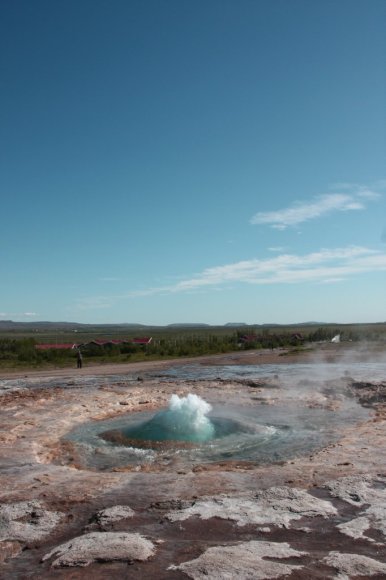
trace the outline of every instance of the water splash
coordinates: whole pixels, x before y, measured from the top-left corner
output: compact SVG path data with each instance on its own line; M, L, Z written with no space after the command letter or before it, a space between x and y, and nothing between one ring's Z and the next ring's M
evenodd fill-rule
M129 438L152 441L182 441L200 443L211 440L215 434L215 428L207 414L213 409L210 404L200 397L194 394L189 394L185 397L180 397L174 393L170 399L168 409L160 411L153 418L137 427L132 427L124 430L124 436Z
M206 401L197 395L190 393L185 397L180 397L175 394L172 395L169 403L169 409L165 412L163 416L172 428L178 435L180 440L186 433L188 440L193 441L205 441L211 439L214 435L214 426L208 416L209 412L212 410L212 406Z

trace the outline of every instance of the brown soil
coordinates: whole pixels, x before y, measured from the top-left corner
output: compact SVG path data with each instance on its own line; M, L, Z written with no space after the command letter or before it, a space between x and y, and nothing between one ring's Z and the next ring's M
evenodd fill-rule
M342 426L340 440L315 453L276 465L254 465L250 462L232 461L181 469L177 467L161 473L150 468L135 469L131 467L101 472L83 469L72 445L63 443L62 437L74 427L90 421L98 421L133 411L155 409L165 405L172 392L183 395L193 390L199 395L223 398L237 397L243 405L263 405L264 389L239 382L162 382L144 377L142 381L127 383L121 377L126 374L142 376L147 372L161 370L176 364L270 364L310 362L321 359L328 363L349 356L359 361L369 359L369 352L356 353L353 346L325 344L303 353L283 350L267 351L246 351L196 359L115 365L93 366L87 364L81 369L0 373L0 378L34 378L34 388L0 394L1 443L0 450L0 503L7 504L35 500L40 500L48 511L57 511L63 514L60 525L47 536L34 542L8 537L0 545L4 561L0 566L0 577L9 580L40 579L135 578L183 579L188 577L184 572L168 570L169 566L197 558L210 546L234 544L240 541L263 540L289 543L292 547L307 553L300 561L304 568L287 578L333 578L334 570L321 561L329 551L362 554L386 563L386 539L378 530L369 530L374 540L356 539L341 534L336 526L362 514L361 509L330 498L322 486L328 481L347 476L356 475L380 480L375 485L384 485L386 458L386 423L385 384L354 383L350 386L362 404L369 405L372 410L369 418L356 425ZM333 502L339 512L335 518L305 517L290 529L274 526L262 532L255 525L237 526L233 520L191 518L183 522L170 522L164 517L168 509L189 505L198 498L219 496L242 497L275 486L306 489ZM116 505L129 505L135 512L135 517L111 526L111 530L137 532L158 543L156 555L147 562L133 564L98 562L86 568L55 569L40 559L56 546L95 528L95 515L99 510ZM73 377L105 376L119 374L116 384L73 386L70 381ZM36 379L58 378L57 387L46 387ZM378 348L370 357L377 360L384 356ZM336 409L333 397L328 403L331 413Z

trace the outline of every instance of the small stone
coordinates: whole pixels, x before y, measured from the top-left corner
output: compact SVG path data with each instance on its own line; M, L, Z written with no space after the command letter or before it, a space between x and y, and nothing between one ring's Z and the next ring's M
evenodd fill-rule
M117 505L100 511L96 515L96 519L101 528L112 525L114 523L134 516L135 512L128 506Z

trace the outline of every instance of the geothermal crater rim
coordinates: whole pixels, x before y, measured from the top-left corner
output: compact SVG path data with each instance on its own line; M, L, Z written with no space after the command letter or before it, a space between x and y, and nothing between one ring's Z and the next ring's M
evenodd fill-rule
M298 400L277 402L273 405L260 405L214 404L214 409L201 397L190 394L186 397L172 396L168 409L163 408L157 412L140 411L128 413L117 418L82 424L74 429L63 439L63 443L69 443L74 451L76 466L81 469L105 471L149 469L156 471L180 468L187 469L203 463L248 462L252 465L271 464L296 458L318 450L339 439L341 426L354 423L369 413L352 399L345 399L343 404L332 412L327 407L300 405Z

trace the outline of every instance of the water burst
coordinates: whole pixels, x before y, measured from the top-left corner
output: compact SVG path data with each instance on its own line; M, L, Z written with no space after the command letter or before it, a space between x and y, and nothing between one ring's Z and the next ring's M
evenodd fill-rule
M118 445L149 449L165 449L169 447L182 448L188 448L207 443L216 439L222 438L234 433L250 432L249 428L238 421L227 417L208 417L213 407L206 401L197 395L189 393L186 397L180 397L175 394L171 396L168 409L159 412L149 420L133 425L124 427L118 430L111 430L101 433L101 438Z
M194 394L189 393L186 397L180 397L173 393L169 402L169 408L156 414L154 418L140 428L144 435L148 435L147 439L156 440L171 440L197 442L202 442L207 441L213 438L215 433L215 428L208 415L212 408L210 404L200 397Z

